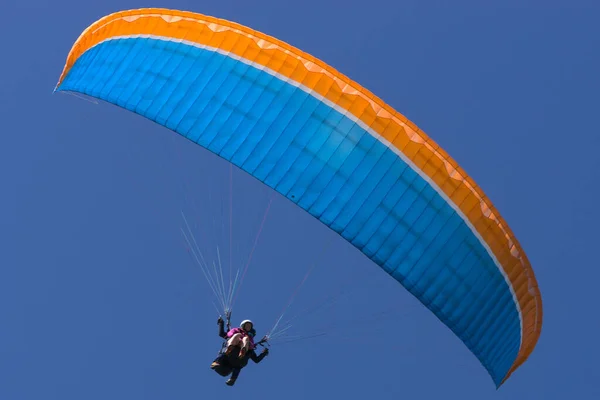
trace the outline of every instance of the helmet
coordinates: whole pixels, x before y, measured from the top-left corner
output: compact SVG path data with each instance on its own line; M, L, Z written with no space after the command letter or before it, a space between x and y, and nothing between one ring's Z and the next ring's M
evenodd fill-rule
M250 320L245 320L241 322L240 327L243 328L246 323L250 323L252 326L253 327L254 325L252 321Z

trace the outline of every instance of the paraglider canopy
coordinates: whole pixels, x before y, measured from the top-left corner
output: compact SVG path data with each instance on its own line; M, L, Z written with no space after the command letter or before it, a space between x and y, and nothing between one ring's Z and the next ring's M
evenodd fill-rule
M316 58L277 39L235 23L190 12L162 9L139 9L110 14L91 25L79 37L70 52L56 90L82 93L117 105L148 118L224 158L284 196L353 245L404 286L456 334L484 365L498 387L532 354L542 327L542 300L530 263L510 228L480 188L450 156L414 124L369 91Z

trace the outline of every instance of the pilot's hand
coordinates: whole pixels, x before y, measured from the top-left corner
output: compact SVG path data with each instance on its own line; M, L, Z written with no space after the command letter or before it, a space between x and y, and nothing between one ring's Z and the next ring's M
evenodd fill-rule
M218 325L224 324L223 323L224 321L220 315L217 321Z

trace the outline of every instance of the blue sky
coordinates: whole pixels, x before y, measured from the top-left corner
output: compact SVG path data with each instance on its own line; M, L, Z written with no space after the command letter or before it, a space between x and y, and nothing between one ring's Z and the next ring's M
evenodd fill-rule
M192 399L243 393L263 399L349 398L592 399L600 398L598 357L600 328L595 291L600 274L596 257L600 173L599 138L594 112L598 109L600 59L595 48L600 41L600 6L591 1L557 2L509 1L495 7L477 1L435 2L373 0L361 3L326 0L308 0L296 3L276 1L113 1L94 2L9 0L3 11L0 107L3 143L0 147L0 211L0 399ZM531 260L542 291L545 317L541 340L528 362L498 391L479 362L451 332L392 279L358 252L301 210L220 159L159 126L122 109L52 92L72 43L87 25L113 11L150 6L184 9L232 20L282 39L318 57L367 87L417 124L453 156L482 187L511 226ZM207 258L216 259L218 246L225 267L242 267L253 254L234 312L234 323L251 317L260 334L272 326L307 271L314 268L289 309L289 316L297 315L289 334L304 336L324 332L325 336L273 346L265 362L245 369L234 389L208 368L219 346L212 292L187 250L180 232L183 209ZM301 312L316 305L325 305L313 313ZM253 246L269 204L257 245ZM332 306L324 302L331 294L336 300Z

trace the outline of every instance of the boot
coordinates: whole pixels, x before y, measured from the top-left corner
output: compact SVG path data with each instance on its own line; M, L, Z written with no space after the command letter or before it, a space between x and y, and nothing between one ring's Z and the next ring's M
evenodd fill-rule
M235 384L236 380L237 379L231 378L229 378L226 382L227 385L229 386L233 386Z

